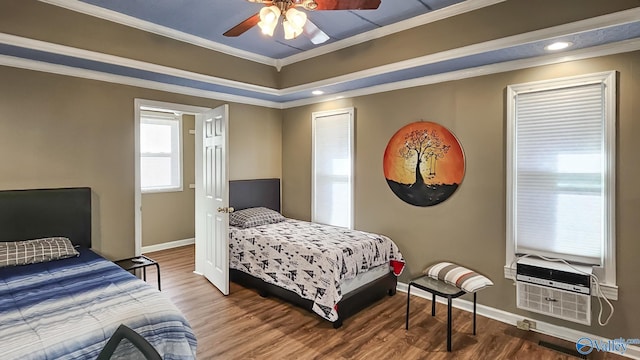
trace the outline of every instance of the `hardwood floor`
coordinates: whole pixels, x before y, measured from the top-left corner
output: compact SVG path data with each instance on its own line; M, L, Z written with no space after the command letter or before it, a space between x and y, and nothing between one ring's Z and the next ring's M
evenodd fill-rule
M341 329L333 329L330 323L311 313L274 298L262 298L254 291L231 283L230 295L225 297L202 276L194 274L194 245L145 254L160 262L163 291L185 315L193 328L198 340L197 359L432 359L573 359L577 358L537 345L540 339L575 350L574 344L531 332L519 330L513 326L480 316L477 319L477 336L472 336L471 314L457 309L453 309L453 353L446 352L446 306L438 303L436 317L431 317L431 301L416 297L412 297L410 330L405 329L406 293L398 292L395 296L386 298L345 321ZM594 351L588 359L625 359L614 354ZM148 267L147 278L152 285L155 280L155 268Z

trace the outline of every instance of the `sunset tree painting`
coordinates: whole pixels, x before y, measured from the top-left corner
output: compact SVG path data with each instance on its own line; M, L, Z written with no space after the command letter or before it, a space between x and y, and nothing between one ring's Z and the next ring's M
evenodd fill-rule
M398 130L390 140L385 151L383 161L385 178L392 191L403 201L416 206L430 206L435 205L449 198L456 190L461 183L465 173L465 162L463 150L455 136L447 128L435 123L422 121L409 124Z

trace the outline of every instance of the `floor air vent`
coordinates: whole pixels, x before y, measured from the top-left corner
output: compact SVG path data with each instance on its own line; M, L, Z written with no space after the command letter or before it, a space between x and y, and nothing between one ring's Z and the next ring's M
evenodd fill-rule
M579 353L579 352L574 349L570 349L559 345L554 344L544 341L539 341L539 345L553 350L559 352L572 356L582 359L587 359L587 356Z

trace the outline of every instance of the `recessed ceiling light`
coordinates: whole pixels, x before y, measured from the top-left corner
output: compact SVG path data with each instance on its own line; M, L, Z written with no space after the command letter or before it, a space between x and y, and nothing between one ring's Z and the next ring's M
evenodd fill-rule
M567 48L573 44L570 42L558 41L546 46L545 49L545 50L550 51L556 51L561 50Z
M315 90L311 93L314 95L320 95L324 94L324 92L320 90Z

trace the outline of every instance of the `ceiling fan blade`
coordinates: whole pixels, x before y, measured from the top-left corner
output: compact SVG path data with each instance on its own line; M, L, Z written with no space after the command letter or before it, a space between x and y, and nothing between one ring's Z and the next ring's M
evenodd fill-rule
M317 27L314 23L307 19L304 28L304 33L310 40L313 44L318 45L323 43L329 40L330 38L329 36Z
M236 37L242 34L254 26L257 25L260 20L259 13L257 13L225 32L223 35L229 37Z
M371 10L376 9L381 5L381 0L314 0L318 5L315 10Z

